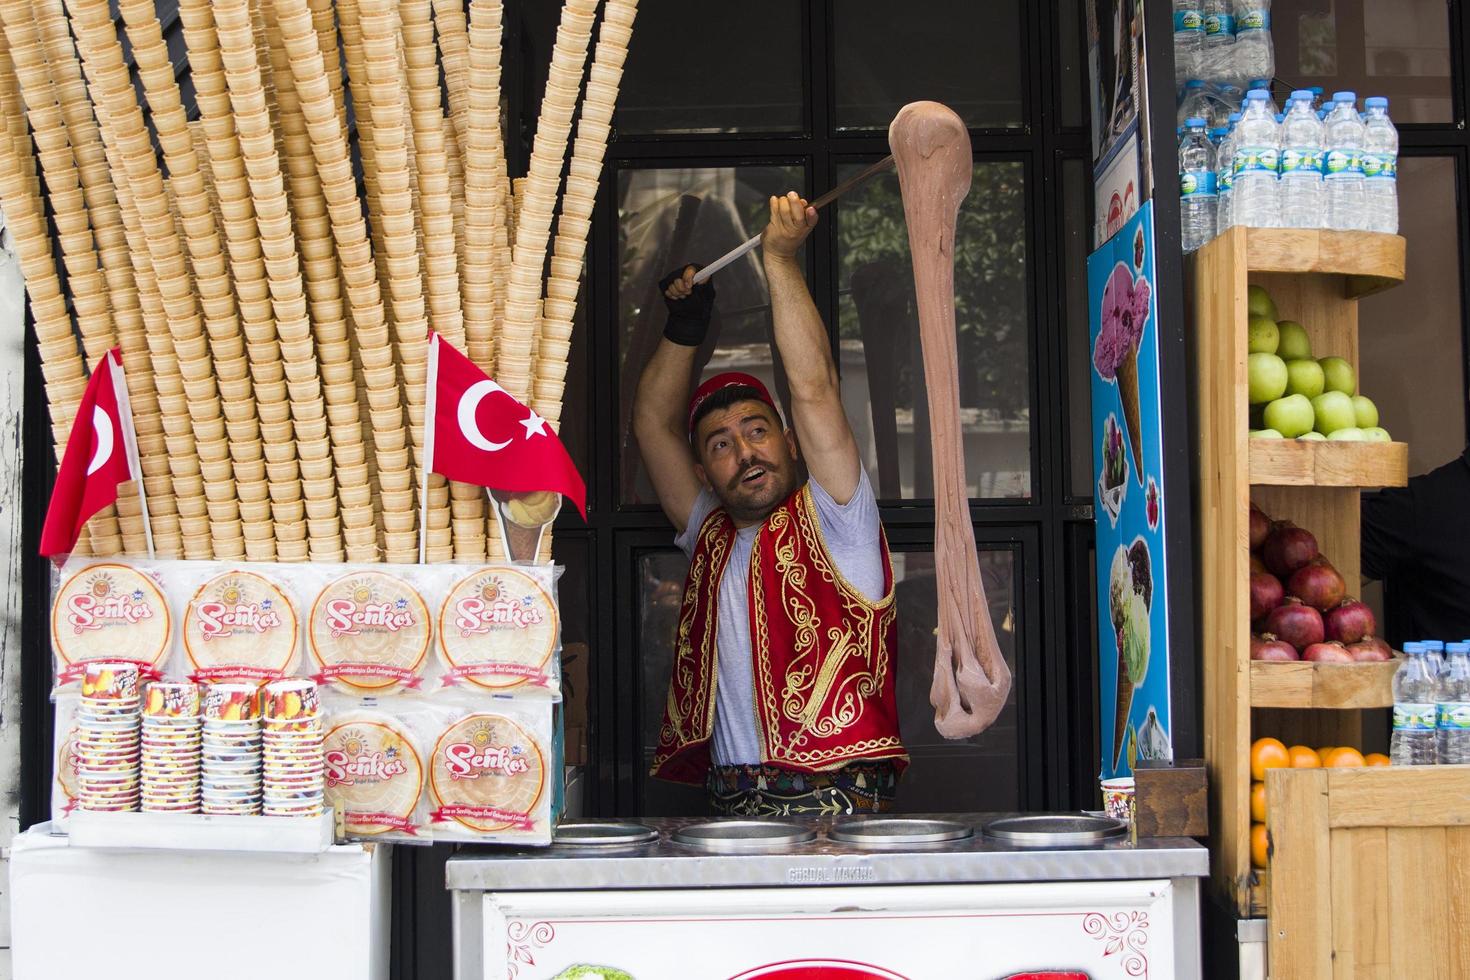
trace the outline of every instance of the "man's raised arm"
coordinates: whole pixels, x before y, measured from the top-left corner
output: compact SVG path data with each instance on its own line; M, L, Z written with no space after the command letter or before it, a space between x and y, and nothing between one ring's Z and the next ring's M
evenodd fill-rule
M842 407L836 366L831 355L827 331L811 298L796 252L817 222L817 212L794 192L770 199L770 222L763 234L763 255L771 299L775 338L790 387L794 430L809 473L838 504L847 504L859 484L860 466L857 444Z
M686 412L695 354L707 330L713 306L714 290L711 285L692 286L695 267L690 265L680 272L671 273L661 284L671 314L665 334L639 379L634 403L633 426L643 460L664 513L681 533L686 526L702 486L694 471L695 460L688 440Z

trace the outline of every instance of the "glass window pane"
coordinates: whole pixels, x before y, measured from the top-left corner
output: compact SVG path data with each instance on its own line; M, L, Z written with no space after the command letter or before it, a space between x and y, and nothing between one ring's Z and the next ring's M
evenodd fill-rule
M1060 104L1062 125L1068 127L1083 127L1086 123L1083 107L1083 94L1085 90L1086 74L1082 43L1084 15L1080 0L1060 0L1057 11L1058 23L1058 99Z
M934 728L934 710L928 700L934 665L937 598L932 551L893 551L892 556L898 612L898 699L901 731L912 762L902 782L896 808L906 812L1015 810L1019 805L1019 756L1015 683L1007 706L991 728L974 738L953 741L942 738ZM641 773L646 773L654 755L673 659L673 647L687 562L679 552L657 552L638 558L639 621ZM991 614L1003 656L1014 671L1020 636L1014 554L1009 550L981 549L979 558ZM701 814L706 812L703 790L678 786L643 776L643 813L650 816Z
M899 108L914 100L935 100L952 107L971 128L1017 127L1023 122L1021 5L1014 0L978 3L973 0L919 0L902 4L887 0L844 0L834 5L835 121L837 130L886 129Z
M619 135L743 132L790 132L804 129L802 81L803 66L801 4L786 0L646 0L640 4L618 101L616 127Z
M1294 87L1322 86L1329 95L1336 90L1351 89L1361 98L1379 94L1390 98L1390 113L1397 123L1453 121L1449 5L1441 2L1383 3L1370 0L1276 0L1272 12L1277 77L1291 80Z
M1463 262L1459 247L1457 222L1444 220L1456 211L1455 163L1448 157L1402 157L1399 164L1400 232L1407 238L1407 284L1363 299L1359 311L1360 390L1378 404L1381 423L1396 440L1409 443L1410 474L1422 474L1462 454L1466 446L1464 370L1467 355L1463 348L1460 291Z
M906 226L897 177L891 174L870 181L835 204L839 269L839 325L844 401L866 465L881 499L932 498L930 429ZM956 318L959 335L960 398L969 496L984 498L1022 498L1031 496L1029 355L1024 168L1019 162L977 163L969 194L961 206L956 235ZM856 163L839 167L839 181L865 165Z
M627 505L657 503L643 467L630 426L633 397L640 374L661 339L667 313L656 284L666 272L682 262L710 262L763 228L768 218L768 197L804 186L804 174L801 166L766 166L624 170L618 174L619 214L619 365L620 431L624 436L621 458L620 500ZM696 360L696 375L737 369L760 377L779 398L781 387L773 369L769 298L760 254L756 250L720 272L716 280L718 298L709 338Z
M1073 497L1092 498L1092 456L1089 442L1091 430L1090 361L1089 317L1086 302L1086 259L1090 234L1091 212L1087 205L1086 172L1082 159L1067 159L1061 165L1063 216L1063 280L1065 288L1066 346L1068 378L1068 414L1070 459L1069 492Z

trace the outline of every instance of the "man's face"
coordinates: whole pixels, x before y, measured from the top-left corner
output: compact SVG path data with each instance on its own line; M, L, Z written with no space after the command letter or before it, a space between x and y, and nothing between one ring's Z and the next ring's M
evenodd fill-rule
M737 525L744 526L763 520L777 504L789 496L795 486L797 453L794 438L783 431L772 408L758 401L748 399L711 412L699 421L696 431L697 476L716 496Z

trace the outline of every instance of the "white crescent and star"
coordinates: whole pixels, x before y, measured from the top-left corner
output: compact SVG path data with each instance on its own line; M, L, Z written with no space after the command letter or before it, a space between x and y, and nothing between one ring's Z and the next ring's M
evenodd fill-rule
M491 394L505 391L496 382L487 379L477 382L469 387L460 398L457 409L457 419L462 435L474 447L486 452L498 452L511 444L512 440L490 441L477 426L476 413L480 402ZM546 435L545 420L531 410L529 416L521 421L526 430L525 438L529 439L534 435Z
M100 407L94 406L92 419L95 446L93 455L86 472L89 477L108 462L114 450L115 442L114 429L110 416Z

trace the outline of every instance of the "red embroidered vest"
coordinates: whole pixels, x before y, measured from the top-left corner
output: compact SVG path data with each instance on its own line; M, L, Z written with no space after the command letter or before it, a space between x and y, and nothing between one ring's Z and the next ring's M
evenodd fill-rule
M756 716L762 762L804 772L829 771L855 761L888 759L908 761L899 736L895 675L896 621L892 571L886 539L880 532L884 574L884 596L872 603L842 577L825 546L819 517L805 485L768 515L752 546L748 587ZM716 508L703 523L693 552L683 598L668 698L651 774L675 782L703 783L711 763L709 746L716 714L718 592L737 532L725 510Z

